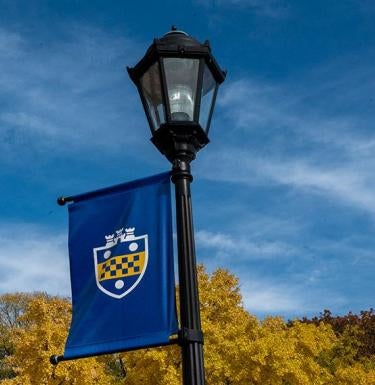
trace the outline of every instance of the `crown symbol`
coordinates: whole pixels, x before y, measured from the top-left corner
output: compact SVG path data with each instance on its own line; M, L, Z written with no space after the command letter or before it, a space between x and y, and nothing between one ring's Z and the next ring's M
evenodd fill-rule
M109 235L105 235L106 245L111 245L116 243L117 242L117 238L115 238L115 234L111 234Z
M129 228L125 228L125 234L124 232L124 228L117 230L113 234L105 235L106 245L109 246L116 245L119 241L124 243L125 239L130 240L134 238L135 227Z
M134 237L135 227L131 228L125 228L126 236L127 237Z
M121 237L123 234L123 230L125 229L122 228L118 230L116 230L116 237Z

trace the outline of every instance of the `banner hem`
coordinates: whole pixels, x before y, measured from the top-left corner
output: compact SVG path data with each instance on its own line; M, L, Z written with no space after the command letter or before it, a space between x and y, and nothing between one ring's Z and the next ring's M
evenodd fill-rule
M120 340L115 342L96 344L95 348L91 345L89 350L87 345L79 347L69 347L64 350L64 360L68 360L89 357L100 355L110 354L154 347L170 345L176 343L174 340L170 341L170 336L174 335L178 332L171 331L173 332L167 334L164 332L155 334L147 338L143 337Z

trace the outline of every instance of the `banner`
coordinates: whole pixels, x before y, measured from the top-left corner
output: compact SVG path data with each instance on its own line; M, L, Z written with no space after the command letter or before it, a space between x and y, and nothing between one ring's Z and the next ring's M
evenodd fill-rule
M127 350L168 344L170 336L177 333L178 328L176 315L171 213L170 174L164 173L144 179L73 197L74 203L69 205L69 249L73 312L72 322L65 348L64 357L69 359Z

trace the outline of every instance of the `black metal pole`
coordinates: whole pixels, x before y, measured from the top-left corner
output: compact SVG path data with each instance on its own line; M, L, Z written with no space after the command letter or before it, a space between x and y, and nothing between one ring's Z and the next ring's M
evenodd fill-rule
M190 172L190 162L193 158L192 154L180 153L173 162L172 175L172 180L175 185L177 234L178 251L179 273L180 311L182 360L183 380L184 385L205 385L204 371L203 348L203 336L201 330L201 326L199 302L197 279L195 248L192 212L192 207L190 185L193 178Z

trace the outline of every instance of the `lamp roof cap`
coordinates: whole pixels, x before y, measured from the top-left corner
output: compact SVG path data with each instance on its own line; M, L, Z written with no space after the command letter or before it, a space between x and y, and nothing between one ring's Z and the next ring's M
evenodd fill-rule
M155 38L153 42L142 59L132 68L128 68L129 75L136 84L141 77L154 63L158 61L160 57L173 57L193 59L204 59L217 83L221 83L225 80L226 73L222 71L212 54L209 42L205 41L203 44L182 30L178 30L176 26L172 26L170 31L165 34L160 38Z
M176 46L197 47L202 47L202 44L197 40L184 31L177 29L177 27L176 26L172 26L170 31L164 34L161 38L157 39L156 39L161 45L166 46Z
M176 26L174 25L172 25L171 28L171 30L164 34L163 37L174 34L181 34L187 36L189 36L188 33L185 32L181 30L178 30Z

